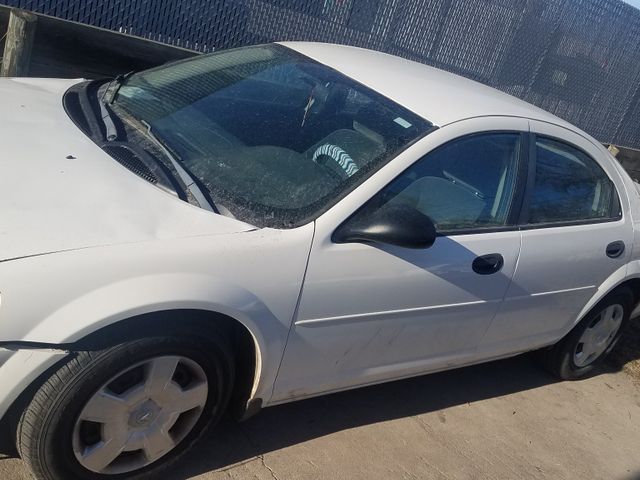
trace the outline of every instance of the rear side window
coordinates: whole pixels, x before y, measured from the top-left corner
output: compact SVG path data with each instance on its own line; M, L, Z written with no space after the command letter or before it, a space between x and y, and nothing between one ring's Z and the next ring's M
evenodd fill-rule
M551 139L538 137L536 141L536 166L535 183L529 209L529 224L576 222L594 220L603 220L620 217L619 202L614 185L596 161L580 150L564 143Z

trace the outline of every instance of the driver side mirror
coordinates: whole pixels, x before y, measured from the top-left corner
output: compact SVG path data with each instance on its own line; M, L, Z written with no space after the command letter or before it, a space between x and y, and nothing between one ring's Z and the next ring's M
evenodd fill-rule
M431 219L410 205L395 205L393 206L385 206L371 213L362 211L357 213L338 227L332 236L332 240L336 243L379 243L414 249L425 249L431 247L436 239L436 229Z

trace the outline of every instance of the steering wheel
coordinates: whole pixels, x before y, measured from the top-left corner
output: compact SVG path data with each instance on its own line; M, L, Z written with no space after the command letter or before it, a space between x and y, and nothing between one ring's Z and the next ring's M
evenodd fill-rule
M350 155L337 145L329 144L325 144L318 147L315 151L312 158L314 162L327 168L337 175L344 179L348 178L358 172L359 168Z

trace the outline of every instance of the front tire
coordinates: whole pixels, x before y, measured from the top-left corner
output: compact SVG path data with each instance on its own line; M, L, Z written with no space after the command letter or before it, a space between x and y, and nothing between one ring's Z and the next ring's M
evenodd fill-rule
M543 362L548 370L554 375L563 380L575 380L589 375L606 357L615 346L628 323L633 306L634 294L627 288L621 288L608 295L592 309L580 323L562 340L550 349L541 352Z
M125 342L103 350L79 352L58 369L39 389L21 417L17 433L17 444L20 455L29 465L36 478L43 480L77 479L82 480L143 480L157 478L158 472L174 462L211 427L217 422L228 404L234 377L233 358L224 341L193 336L157 336Z

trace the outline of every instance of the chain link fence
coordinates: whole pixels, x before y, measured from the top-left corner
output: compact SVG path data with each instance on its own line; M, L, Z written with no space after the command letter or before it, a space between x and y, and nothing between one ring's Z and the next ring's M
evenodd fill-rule
M305 40L349 44L384 51L441 68L479 81L526 100L579 126L603 142L640 148L640 11L618 0L179 0L3 0L10 5L62 18L135 35L204 52L245 45L284 40Z

